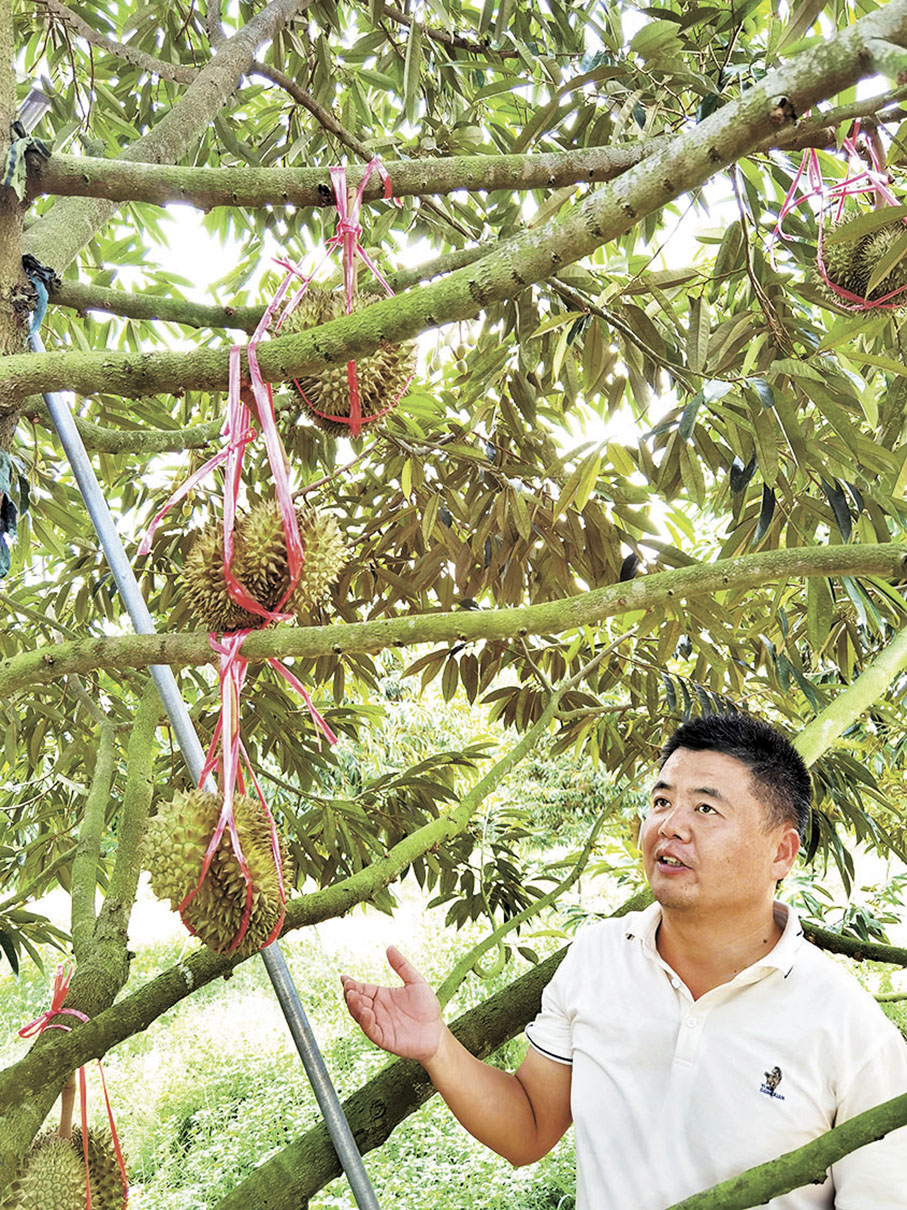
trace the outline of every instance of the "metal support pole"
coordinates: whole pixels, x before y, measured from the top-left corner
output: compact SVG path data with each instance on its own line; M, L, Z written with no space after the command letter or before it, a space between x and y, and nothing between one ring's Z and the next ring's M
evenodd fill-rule
M279 945L275 942L260 953L337 1153L360 1210L381 1210L366 1170ZM137 634L156 634L153 622L68 405L61 392L43 394L52 421L68 459L127 612ZM193 780L197 782L204 764L204 753L170 666L153 664L149 669ZM28 341L33 352L45 352L39 333L32 332Z

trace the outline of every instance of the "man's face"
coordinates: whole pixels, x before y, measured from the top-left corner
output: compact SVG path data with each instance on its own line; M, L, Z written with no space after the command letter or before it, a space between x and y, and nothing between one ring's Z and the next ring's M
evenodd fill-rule
M723 753L679 748L672 754L658 774L652 793L649 813L642 826L640 840L646 874L656 900L668 909L703 914L737 912L761 908L771 899L776 882L789 872L799 847L796 828L768 824L768 810L746 764Z

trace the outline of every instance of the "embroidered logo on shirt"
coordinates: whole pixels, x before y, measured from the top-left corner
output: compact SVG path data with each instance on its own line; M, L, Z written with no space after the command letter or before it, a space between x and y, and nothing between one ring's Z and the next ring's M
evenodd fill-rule
M775 1099L784 1100L785 1098L782 1094L778 1093L777 1089L782 1079L782 1073L780 1067L776 1066L770 1071L765 1072L765 1080L760 1089L760 1092Z

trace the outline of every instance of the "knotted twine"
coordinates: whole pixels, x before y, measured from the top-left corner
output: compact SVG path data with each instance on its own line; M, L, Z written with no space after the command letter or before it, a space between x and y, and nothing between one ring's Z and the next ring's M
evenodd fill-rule
M829 186L823 179L818 153L815 148L806 149L781 208L773 235L784 240L792 239L783 230L784 219L791 211L810 198L820 198L817 223L817 269L825 285L836 295L847 301L840 304L843 309L856 312L877 309L894 310L903 304L887 301L907 291L907 284L898 287L875 300L869 300L833 282L827 272L824 259L824 235L826 211L830 205L834 208L834 221L839 222L844 212L847 199L869 195L885 206L899 205L898 200L890 188L888 174L871 139L866 144L871 164L837 184ZM857 118L851 134L841 144L849 160L861 158L856 142L861 124ZM805 175L807 188L801 184Z
M83 1022L88 1022L88 1016L77 1010L64 1006L73 972L73 965L69 962L58 965L53 984L51 1006L37 1018L17 1031L20 1038L30 1038L40 1036L47 1029L58 1029L71 1032L71 1026L53 1019L61 1014L70 1015ZM84 1065L78 1068L82 1145L86 1177L86 1210L92 1210L92 1201L89 1158L87 1110L87 1083ZM97 1064L111 1132L111 1136L123 1187L123 1206L128 1205L128 1180L111 1104L100 1058Z

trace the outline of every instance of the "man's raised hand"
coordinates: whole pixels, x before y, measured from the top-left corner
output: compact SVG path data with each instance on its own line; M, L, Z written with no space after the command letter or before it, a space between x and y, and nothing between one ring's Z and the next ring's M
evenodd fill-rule
M403 987L389 988L360 982L344 975L341 979L348 1009L367 1037L378 1046L400 1057L425 1062L430 1061L438 1051L443 1029L440 1005L430 985L397 949L391 945L386 952L391 966L403 981Z

